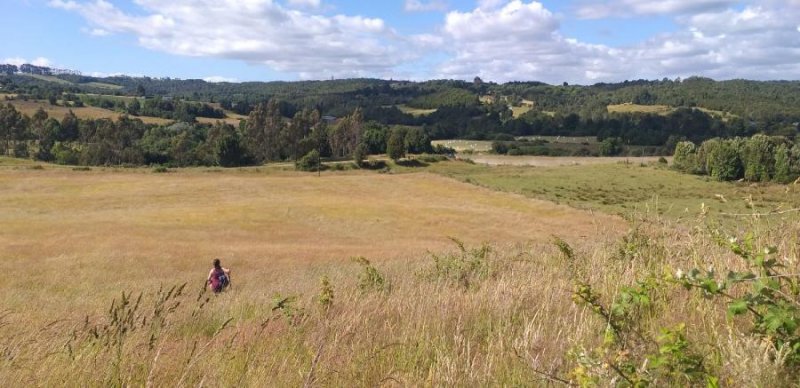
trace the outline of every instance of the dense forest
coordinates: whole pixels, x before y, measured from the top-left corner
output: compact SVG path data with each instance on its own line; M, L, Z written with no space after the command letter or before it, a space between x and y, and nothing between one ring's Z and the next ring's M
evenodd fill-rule
M302 124L302 130L292 127L297 120L325 123L328 132L357 114L362 137L371 128L381 128L386 135L394 128L430 139L466 139L506 141L525 136L588 136L610 145L619 144L641 146L650 153L670 154L681 140L699 143L714 138L749 137L756 134L781 136L793 142L800 124L800 81L776 81L762 82L742 80L720 81L696 77L684 79L652 81L641 80L588 86L572 85L550 85L538 82L515 82L503 84L481 81L436 80L423 82L368 79L286 82L211 83L205 81L121 76L100 78L36 67L18 68L5 64L0 70L0 92L8 99L47 101L77 110L88 105L116 111L125 118L101 126L134 127L142 157L124 161L132 163L164 161L146 146L156 132L173 135L180 132L197 144L213 136L212 130L235 133L249 150L247 157L254 161L298 159L309 148L300 141L311 134L315 125ZM12 128L3 120L0 138L8 143L7 153L14 153L11 141L48 141L42 149L51 143L76 141L75 137L42 135L43 124L73 120L65 117L42 118L24 117L25 129ZM339 143L326 153L340 158L358 149L368 153L385 151L385 138L381 146L361 144L361 137L350 137L343 149ZM253 138L266 122L283 123L288 129L277 130L278 135L264 139ZM238 126L199 124L197 118L245 118ZM163 126L144 125L136 117L157 117L173 120L175 124ZM251 141L279 151L254 150ZM196 157L192 163L212 163L210 157ZM93 145L91 138L79 138Z

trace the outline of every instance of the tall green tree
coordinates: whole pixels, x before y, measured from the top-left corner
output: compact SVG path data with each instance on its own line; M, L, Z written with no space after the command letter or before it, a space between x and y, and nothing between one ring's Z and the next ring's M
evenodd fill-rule
M387 140L386 148L389 158L395 161L405 157L407 151L406 148L406 144L405 140L406 132L405 128L399 127L393 127L390 132L389 136Z
M775 160L773 152L774 148L774 144L768 136L758 134L745 141L741 154L742 161L744 165L744 179L748 181L759 182L765 182L770 180L774 173L775 165L774 167Z
M258 163L262 163L270 161L278 160L281 156L282 145L281 140L281 135L284 131L285 122L280 112L280 107L277 100L272 99L265 103L258 104L249 115L246 125L246 140L252 154Z
M331 149L332 155L337 158L351 157L356 148L361 142L364 124L363 112L360 108L356 108L352 114L342 119L331 129L328 139Z

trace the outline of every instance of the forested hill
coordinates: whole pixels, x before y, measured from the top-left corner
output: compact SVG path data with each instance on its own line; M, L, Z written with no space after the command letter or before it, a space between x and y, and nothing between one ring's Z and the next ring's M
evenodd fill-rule
M617 137L629 144L661 146L678 138L700 141L712 137L746 136L757 133L795 137L800 119L800 81L753 81L743 80L715 81L707 78L693 77L685 79L652 81L642 80L590 85L550 85L538 82L514 82L503 84L484 82L477 78L471 82L448 80L417 82L371 79L283 82L210 83L205 81L123 76L100 78L71 73L50 73L40 68L34 73L15 72L12 66L4 66L0 81L1 92L23 98L62 101L68 106L97 105L136 115L140 106L152 99L147 112L169 119L188 121L195 117L220 117L220 111L248 115L256 105L271 99L278 99L281 113L288 118L305 108L317 109L322 116L345 117L360 106L366 120L386 125L422 126L432 138L458 138L491 139L513 136L547 135ZM180 109L181 113L170 114L169 109ZM213 103L218 109L204 105ZM127 104L136 104L133 110Z

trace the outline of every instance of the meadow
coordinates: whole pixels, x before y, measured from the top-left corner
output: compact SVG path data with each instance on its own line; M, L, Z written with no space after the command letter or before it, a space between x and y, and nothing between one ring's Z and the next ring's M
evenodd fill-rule
M797 266L799 224L796 212L756 216L798 203L795 186L723 184L673 172L657 164L618 163L556 167L484 166L461 162L442 162L414 168L393 165L389 174L365 171L325 171L321 175L292 172L275 166L235 169L192 168L159 173L149 169L96 168L85 170L0 158L0 270L11 275L2 284L0 323L0 377L34 386L547 386L551 385L756 386L798 385L794 355L770 335L756 333L748 316L730 316L727 301L684 285L694 281L692 268L743 271L752 265L726 245L727 238L749 236L746 253L770 246L770 257L790 271ZM214 297L201 286L213 256L232 268L233 289ZM738 297L746 288L733 285L729 292Z
M38 109L42 109L51 117L57 120L61 120L70 110L80 119L108 119L115 120L123 114L111 110L92 106L76 107L68 107L50 104L46 101L39 101L33 100L25 101L16 99L12 101L0 101L0 103L10 103L21 113L32 117ZM155 117L137 116L137 118L148 124L165 125L173 122L173 120Z

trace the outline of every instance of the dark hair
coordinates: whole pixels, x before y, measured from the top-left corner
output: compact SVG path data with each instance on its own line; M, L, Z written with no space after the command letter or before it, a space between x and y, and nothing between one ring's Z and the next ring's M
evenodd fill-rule
M214 267L217 268L221 268L221 264L220 259L214 259L213 264Z

